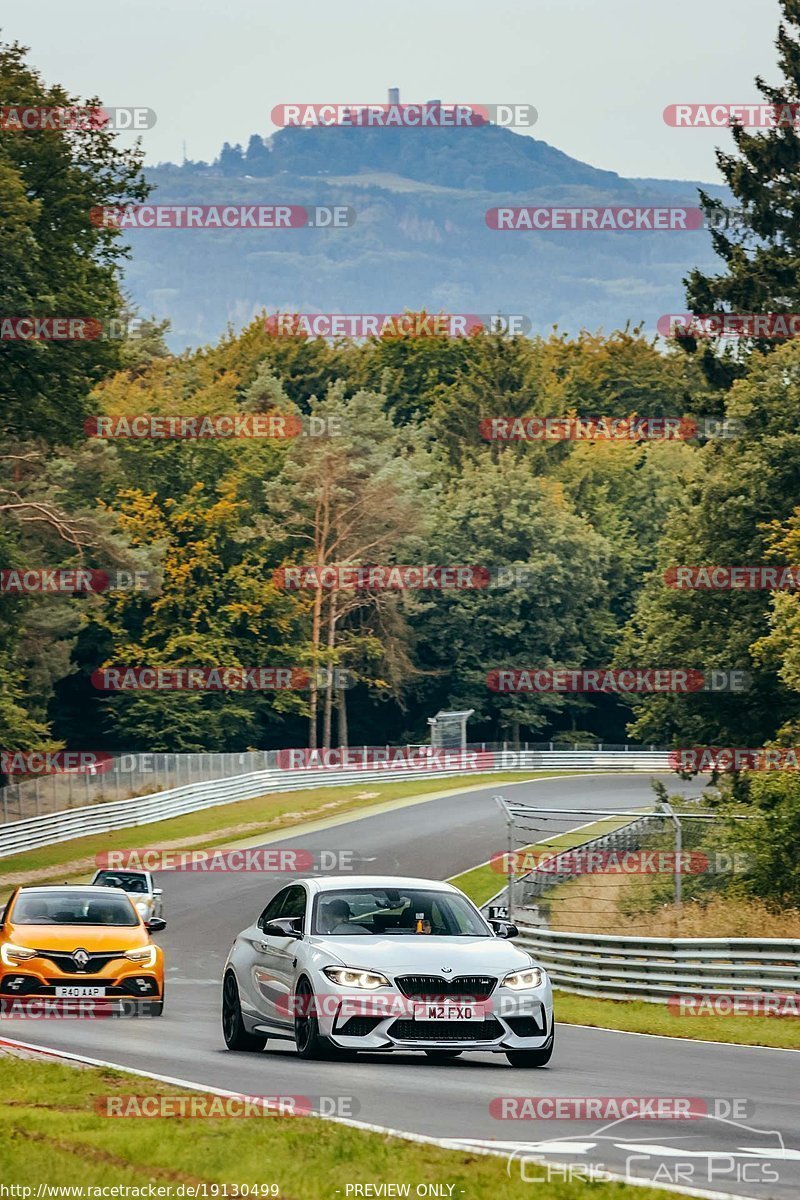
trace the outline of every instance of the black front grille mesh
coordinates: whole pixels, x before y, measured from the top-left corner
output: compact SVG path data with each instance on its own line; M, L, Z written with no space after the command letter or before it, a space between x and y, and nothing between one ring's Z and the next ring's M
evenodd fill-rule
M335 1031L336 1035L349 1036L368 1036L385 1018L381 1016L353 1016L346 1021L341 1027L337 1027Z
M449 978L420 975L405 975L397 977L396 982L399 989L404 996L411 998L423 998L443 996L451 997L455 996L472 998L477 1000L486 999L491 995L498 983L494 977L472 975Z
M493 1018L482 1022L470 1021L439 1021L429 1022L406 1019L400 1019L394 1022L388 1031L391 1036L399 1040L418 1041L464 1041L495 1040L503 1034L503 1029L499 1022Z

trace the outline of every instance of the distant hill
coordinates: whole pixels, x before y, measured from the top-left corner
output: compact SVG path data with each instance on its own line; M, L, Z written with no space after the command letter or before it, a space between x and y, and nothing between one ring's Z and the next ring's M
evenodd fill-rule
M485 226L484 211L499 204L529 205L697 204L697 186L723 197L725 188L686 181L625 178L576 160L542 141L493 126L470 129L284 129L266 141L254 134L245 150L226 144L215 163L163 164L148 170L156 203L277 203L351 205L358 214L354 227L336 230L132 230L127 233L135 255L126 272L127 289L144 314L171 318L173 349L216 340L229 324L238 330L260 309L349 312L398 312L406 308L480 313L521 312L530 316L535 331L613 328L644 319L653 332L659 314L683 309L682 278L694 264L708 269L716 261L706 232L601 232L496 233Z

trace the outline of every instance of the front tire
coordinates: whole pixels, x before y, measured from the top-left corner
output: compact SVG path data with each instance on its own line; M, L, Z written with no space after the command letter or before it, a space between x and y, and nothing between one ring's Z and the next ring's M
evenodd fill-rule
M303 1059L318 1060L332 1057L333 1049L329 1039L319 1033L319 1023L315 1010L315 998L310 982L303 977L298 983L295 994L296 1007L295 1018L295 1038L298 1056Z
M507 1059L512 1067L523 1068L539 1068L547 1065L551 1059L554 1048L554 1031L544 1047L533 1049L511 1050L506 1052Z
M244 1025L236 979L232 972L228 972L225 977L223 986L222 1017L223 1036L228 1050L235 1051L257 1051L263 1049L267 1041L267 1037L248 1033Z

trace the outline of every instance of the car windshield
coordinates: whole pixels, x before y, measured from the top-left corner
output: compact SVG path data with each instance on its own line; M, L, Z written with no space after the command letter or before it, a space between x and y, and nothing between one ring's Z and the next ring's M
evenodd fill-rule
M326 891L317 896L314 909L313 932L318 935L335 936L371 935L376 936L413 935L491 937L491 931L465 898L453 893L411 888L344 888L339 890Z
M64 890L43 894L23 893L18 896L10 914L12 924L30 925L51 924L55 925L136 926L139 922L138 917L127 898L110 893L106 896Z
M117 888L136 894L146 894L148 890L146 877L140 873L119 871L100 871L94 881L94 885Z

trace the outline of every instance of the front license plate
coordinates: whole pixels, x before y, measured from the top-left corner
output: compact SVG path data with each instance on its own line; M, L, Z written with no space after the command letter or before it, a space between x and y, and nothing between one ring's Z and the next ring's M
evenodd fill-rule
M440 1021L444 1022L457 1021L483 1021L484 1015L481 1004L449 1002L443 1004L431 1002L419 1002L414 1004L414 1019L418 1021Z
M55 995L60 998L75 997L81 998L88 997L102 997L106 995L106 988L98 986L80 986L72 985L70 986L56 986L55 991Z

